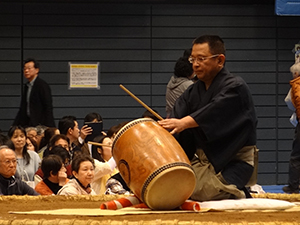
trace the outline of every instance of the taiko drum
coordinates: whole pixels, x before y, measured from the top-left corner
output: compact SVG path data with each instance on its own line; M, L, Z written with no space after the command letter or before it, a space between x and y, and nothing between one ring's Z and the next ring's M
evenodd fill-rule
M176 208L185 202L190 196L194 189L196 181L194 172L184 151L174 137L167 131L163 128L155 121L149 118L142 118L130 122L118 131L114 139L112 147L113 155L121 175L128 186L138 198L144 202L150 209L172 209Z

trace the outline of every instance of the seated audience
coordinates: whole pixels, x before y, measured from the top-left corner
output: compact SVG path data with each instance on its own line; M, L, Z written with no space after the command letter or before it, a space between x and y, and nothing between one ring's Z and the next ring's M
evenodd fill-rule
M40 164L41 160L39 156L36 152L27 150L26 137L26 133L24 128L20 126L13 126L9 129L8 134L9 139L10 137L11 143L11 148L15 151L17 158L17 169L16 176L20 178L21 180L26 181L34 181L34 175L38 169Z
M36 126L37 132L37 143L39 147L40 149L41 147L41 142L44 137L44 134L45 130L49 127L42 125L38 125Z
M113 173L106 177L102 178L105 183L102 188L105 188L105 194L127 194L131 193L129 188L121 176L118 170L116 168ZM128 120L110 128L108 132L108 134L112 135L113 137L117 134L120 129L128 123ZM108 151L104 149L99 149L98 151L104 156L102 157L107 157L109 151ZM143 114L143 117L150 117L154 115L150 114L152 115L147 114L151 112L147 111ZM112 145L112 143L108 142L109 145ZM105 146L101 147L104 148ZM112 150L111 147L110 150ZM112 154L112 152L109 153Z
M92 133L92 128L85 125L80 129L82 130L79 129L78 124L76 117L72 116L65 116L59 121L58 126L60 133L66 135L70 140L71 146L70 144L70 149L71 157L75 151L79 151L83 153L84 154L90 155L90 153L87 144L84 140L85 140L86 136Z
M39 148L38 153L41 159L43 158L43 154L45 150L49 147L49 143L52 137L57 134L60 134L59 130L55 127L51 127L47 128L44 132L44 135L41 141Z
M93 158L95 158L102 162L105 162L109 160L112 156L112 141L110 137L101 135L103 136L99 136L94 139L97 143L103 144L103 146L93 146L92 151ZM97 153L99 154L96 154Z
M124 180L120 174L121 173L118 173L114 175L107 180L105 187L106 190L104 194L111 194L126 195L131 193L131 192L130 188L129 188Z
M26 127L25 129L26 133L26 137L34 138L33 139L37 142L37 128L35 127Z
M56 155L60 157L66 169L67 176L69 179L72 175L70 161L70 155L68 151L63 147L59 145L58 146L54 146L51 150L49 154L49 156L52 155ZM42 170L40 167L35 174L34 178L35 184L39 183L43 178L44 180L44 175Z
M43 180L38 183L35 188L36 191L42 195L56 195L57 193L62 187L64 185L68 182L66 171L66 169L62 160L58 155L50 155L42 159L41 169L43 173Z
M9 140L9 137L1 132L0 133L0 146L5 145L6 145Z
M85 139L85 143L86 141L88 144L88 148L90 153L90 155L92 155L91 148L92 148L91 144L88 143L89 141L93 141L94 138L99 135L106 135L106 133L102 130L103 128L103 122L102 118L100 114L95 112L91 112L86 115L84 119L84 124L92 127L92 131L91 134L87 135Z
M72 179L59 190L58 195L96 195L95 191L91 188L91 183L94 178L94 167L95 169L94 161L90 156L85 154L80 153L76 155L72 161L71 165L72 169L72 173L74 178Z
M111 138L113 140L118 131L130 121L124 121L114 126L110 127L108 131L107 132L107 136Z
M169 118L171 114L173 108L176 101L189 86L193 84L192 78L194 74L193 68L191 63L189 62L187 58L181 57L176 62L174 69L174 74L170 79L167 85L166 92L166 110L167 118Z
M33 139L36 143L38 147L39 148L40 148L39 144L40 146L41 136L39 134L39 129L38 131L37 127L26 127L25 129L26 133L26 137L29 138Z
M106 136L102 135L94 138L94 142L99 143L105 143L109 146L99 146L93 145L92 148L92 157L94 158L95 166L95 176L92 183L91 182L91 186L96 193L97 194L104 194L105 190L105 185L108 178L119 171L116 168L116 164L111 154L111 139ZM107 140L107 142L103 142L103 140ZM108 150L103 150L103 149L107 149ZM105 152L104 154L102 153Z
M58 146L59 145L66 149L69 153L71 157L70 148L70 141L68 137L66 135L62 134L56 134L58 135L54 135L50 140L49 145L48 143L48 148L44 150L43 157L44 157L48 156L51 150L54 146Z
M38 146L36 142L33 138L29 137L26 138L27 150L29 150L37 152L38 148Z
M17 160L15 152L7 146L3 145L1 146L0 147L0 195L39 195L36 191L20 179L14 176L16 172L17 164Z

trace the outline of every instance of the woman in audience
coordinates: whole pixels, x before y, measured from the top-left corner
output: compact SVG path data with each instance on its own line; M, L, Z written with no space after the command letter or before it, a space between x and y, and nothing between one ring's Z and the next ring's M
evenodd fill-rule
M33 138L29 137L26 138L27 150L29 150L37 152L38 148L38 146L36 142Z
M40 145L40 149L39 149L38 153L41 159L43 158L43 154L45 150L49 147L49 143L52 137L57 134L60 134L60 130L59 132L58 128L54 127L51 127L47 128L44 132L44 136L41 141Z
M39 147L39 150L42 146L41 145L41 142L44 137L44 133L45 131L48 127L44 125L38 125L36 126L37 132L37 143Z
M88 155L86 155L79 153L74 158L71 163L73 178L59 190L58 195L96 195L95 191L91 188L91 183L94 177L94 167L95 169L94 160Z
M95 176L92 183L91 182L91 186L96 193L97 194L104 194L105 190L105 185L108 179L113 175L119 171L116 169L116 165L111 153L111 143L110 139L106 136L102 135L98 136L96 136L93 141L97 143L106 143L109 146L99 146L93 145L92 148L92 157L94 158L95 166ZM103 140L107 140L107 142L103 142ZM101 152L105 152L104 154ZM102 150L105 149L107 150Z
M92 146L92 156L93 158L98 160L101 162L105 162L109 160L112 156L112 140L108 136L102 135L98 135L100 136L95 137L93 141L100 144L103 144L103 146L99 146L95 145Z
M42 160L41 169L44 175L43 180L38 183L35 188L36 191L42 195L55 195L68 181L67 175L66 173L66 169L62 160L58 155L49 155Z
M105 189L105 194L130 194L131 192L130 188L129 188L117 169L115 169L114 173L111 174L111 176L107 176L104 178L102 179L106 181L106 183L101 185L102 190ZM120 129L125 126L128 122L129 121L124 121L117 125L112 127L108 130L108 134L110 135L111 139L113 139ZM150 117L152 116L147 113L149 112L145 112L142 117ZM105 157L105 153L107 152L109 152L102 149L102 152L99 148L100 153L103 152Z
M27 150L26 137L26 133L24 128L20 126L13 126L9 129L8 134L9 139L10 137L11 143L12 143L10 147L15 151L17 158L17 170L16 175L24 181L33 181L35 172L38 170L41 160L39 156L36 152Z
M60 146L54 146L51 150L49 154L49 156L52 155L56 155L60 157L66 169L67 177L70 178L71 178L72 175L70 161L70 155L68 151L64 148ZM35 174L34 178L35 184L38 184L43 178L44 180L44 174L41 168L39 168Z
M49 145L48 143L48 148L44 151L43 156L44 157L48 156L51 150L54 146L58 146L59 145L66 149L68 151L69 151L70 145L70 141L68 137L66 135L62 134L55 134L50 140Z

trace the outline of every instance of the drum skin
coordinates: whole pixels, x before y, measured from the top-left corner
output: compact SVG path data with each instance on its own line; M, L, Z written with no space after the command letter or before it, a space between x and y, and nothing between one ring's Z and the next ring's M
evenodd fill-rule
M144 202L150 209L173 209L179 206L189 198L194 189L196 181L194 172L184 151L174 137L167 131L163 128L155 121L149 118L143 118L132 121L124 126L116 135L112 146L113 156L116 162L121 175L128 186L138 198Z

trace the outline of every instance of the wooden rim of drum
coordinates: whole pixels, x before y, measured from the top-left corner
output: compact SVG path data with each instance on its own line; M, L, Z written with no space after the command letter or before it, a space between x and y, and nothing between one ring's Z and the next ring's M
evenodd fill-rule
M192 166L186 163L180 162L173 162L175 163L168 164L164 166L161 167L152 173L147 179L144 183L141 194L142 201L145 202L145 194L148 187L153 180L160 174L169 169L176 167L184 167L190 169L192 172L193 170Z
M137 119L130 122L125 125L119 130L115 136L112 146L112 151L114 148L115 144L122 135L129 129L137 124L145 122L156 122L153 119L149 118L139 118L141 119Z

